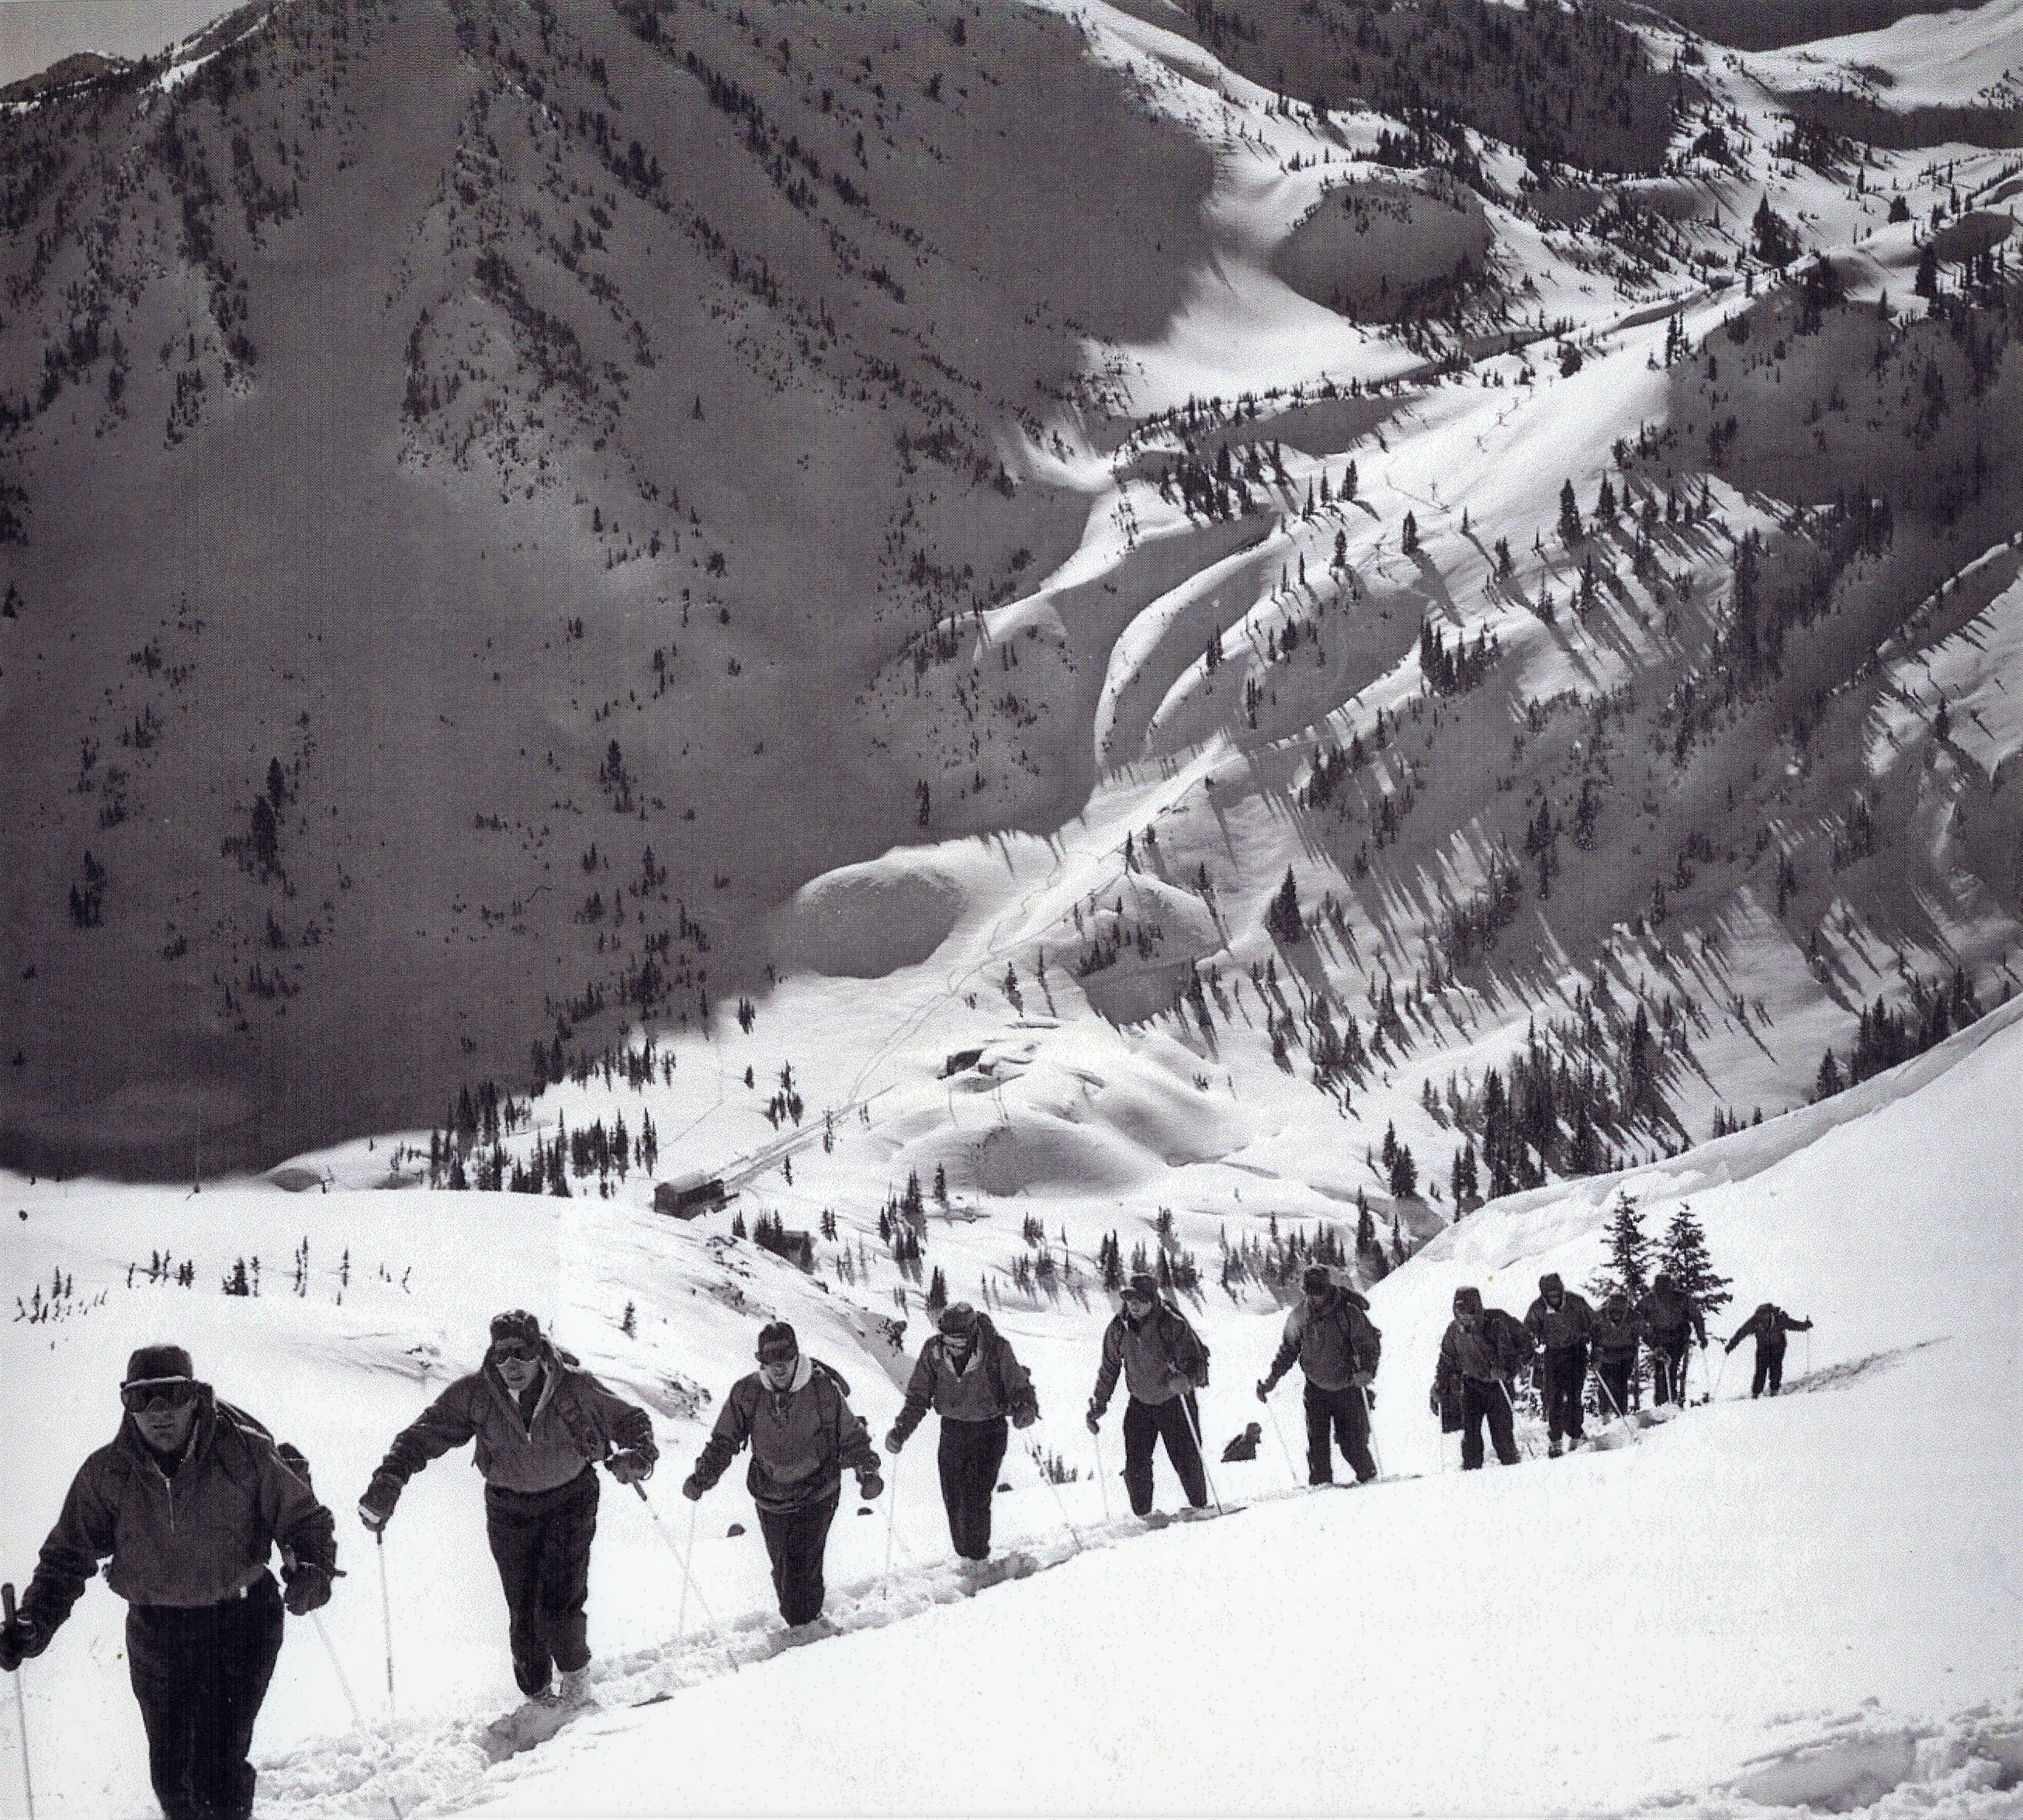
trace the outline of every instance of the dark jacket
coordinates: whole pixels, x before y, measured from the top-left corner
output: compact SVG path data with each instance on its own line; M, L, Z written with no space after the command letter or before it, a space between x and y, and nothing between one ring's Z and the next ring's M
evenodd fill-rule
M1038 1417L1037 1402L1027 1372L987 1316L979 1314L975 1336L958 1370L948 1336L938 1332L927 1341L912 1374L894 1431L902 1442L910 1438L931 1407L946 1420L982 1422L1009 1416L1018 1427L1027 1427Z
M1591 1339L1595 1329L1594 1312L1590 1304L1577 1292L1563 1292L1559 1308L1553 1310L1542 1294L1533 1301L1523 1324L1538 1345L1549 1350L1569 1348Z
M1662 1288L1655 1286L1647 1292L1638 1311L1650 1343L1676 1349L1683 1343L1689 1325L1701 1347L1707 1343L1704 1317L1695 1299L1675 1288Z
M1765 1303L1733 1332L1725 1349L1730 1354L1745 1338L1754 1336L1760 1352L1780 1355L1787 1348L1786 1334L1793 1331L1809 1331L1813 1325L1808 1320L1795 1319L1773 1304Z
M1107 1407L1121 1372L1130 1397L1140 1403L1158 1405L1208 1384L1209 1350L1179 1310L1163 1300L1155 1303L1144 1320L1133 1325L1120 1310L1106 1329L1092 1405L1098 1415Z
M1265 1379L1268 1388L1286 1373L1297 1358L1308 1380L1322 1391L1347 1388L1359 1373L1375 1374L1381 1358L1381 1332L1366 1316L1358 1299L1337 1285L1330 1291L1328 1301L1317 1311L1304 1298L1288 1313L1279 1348Z
M1451 1321L1442 1341L1432 1394L1441 1413L1443 1428L1450 1432L1461 1425L1463 1380L1506 1382L1531 1363L1535 1350L1531 1336L1516 1318L1501 1309L1485 1308L1472 1330L1464 1329L1458 1321Z
M803 1353L788 1389L775 1392L756 1371L734 1384L695 1466L693 1477L704 1490L715 1486L737 1452L748 1442L752 1452L747 1486L759 1511L778 1514L806 1509L839 1496L843 1469L863 1475L876 1473L881 1458L871 1445L865 1424L847 1405L849 1387L840 1373Z
M1591 1326L1595 1359L1617 1363L1634 1360L1643 1332L1641 1321L1624 1294L1619 1292L1608 1297L1600 1310L1593 1314Z
M530 1495L553 1489L580 1476L586 1464L603 1462L615 1449L638 1453L651 1463L658 1457L650 1419L644 1410L618 1396L551 1345L543 1354L542 1383L531 1418L525 1415L493 1363L452 1383L425 1412L397 1437L375 1473L364 1502L382 1514L390 1512L409 1476L466 1442L474 1442L474 1463L488 1485Z
M110 1588L134 1605L193 1608L217 1604L261 1578L276 1544L296 1560L330 1573L336 1564L334 1519L302 1478L284 1464L273 1441L222 1418L207 1391L181 1462L172 1476L165 1475L131 1421L123 1420L116 1439L90 1455L76 1475L22 1603L46 1635L63 1622L103 1559Z

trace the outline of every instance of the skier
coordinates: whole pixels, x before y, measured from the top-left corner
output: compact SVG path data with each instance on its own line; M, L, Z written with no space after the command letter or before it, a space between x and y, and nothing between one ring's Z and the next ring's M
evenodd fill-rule
M1568 1448L1579 1447L1584 1438L1583 1395L1588 1363L1588 1344L1594 1330L1593 1310L1581 1295L1567 1292L1559 1274L1549 1273L1539 1278L1540 1293L1525 1317L1524 1326L1542 1350L1538 1370L1548 1424L1549 1458L1560 1456L1563 1435Z
M1677 1287L1669 1274L1660 1272L1654 1280L1639 1309L1647 1342L1653 1353L1655 1400L1658 1404L1683 1402L1685 1376L1690 1335L1703 1350L1707 1343L1703 1316L1695 1298Z
M989 1558L993 1493L1008 1442L1008 1422L1023 1430L1038 1420L1038 1406L1028 1373L990 1320L964 1302L946 1308L938 1318L938 1332L925 1343L909 1380L902 1408L884 1442L888 1453L896 1456L931 1406L942 1419L938 1455L940 1482L954 1550L964 1559L980 1562Z
M299 1453L283 1454L258 1423L218 1401L183 1347L157 1343L133 1353L119 1393L125 1416L115 1440L90 1455L76 1475L13 1624L0 1630L0 1666L10 1672L45 1650L104 1559L108 1586L129 1602L125 1654L148 1741L150 1778L166 1820L244 1820L251 1815L256 1776L247 1760L254 1728L281 1648L285 1612L303 1617L327 1603L336 1568L333 1515L314 1496ZM287 1591L277 1590L268 1560L278 1543Z
M1254 1421L1249 1423L1242 1431L1227 1442L1221 1456L1224 1464L1254 1462L1257 1457L1262 1434L1262 1425Z
M759 1369L733 1384L712 1433L682 1491L693 1501L715 1485L739 1449L749 1442L753 1454L747 1478L768 1551L781 1615L790 1628L811 1624L820 1617L825 1595L823 1569L826 1538L840 1504L842 1469L855 1471L862 1497L873 1500L883 1490L879 1454L872 1448L865 1426L848 1405L849 1386L833 1369L802 1353L792 1325L778 1320L761 1328L756 1351Z
M1510 1387L1516 1376L1532 1359L1531 1336L1516 1318L1502 1309L1484 1309L1479 1289L1465 1285L1454 1292L1454 1317L1443 1336L1429 1403L1446 1433L1461 1431L1464 1470L1479 1470L1485 1462L1482 1427L1486 1418L1498 1462L1506 1466L1518 1464Z
M1133 1274L1121 1294L1120 1309L1104 1332L1099 1369L1085 1419L1091 1433L1096 1433L1121 1372L1129 1393L1124 1420L1125 1460L1123 1475L1133 1511L1142 1518L1152 1511L1154 1442L1161 1438L1191 1508L1202 1510L1209 1501L1205 1474L1198 1443L1199 1422L1194 1392L1209 1383L1209 1350L1178 1310L1159 1297L1156 1281L1148 1271Z
M1780 1394L1788 1332L1811 1330L1811 1321L1794 1318L1773 1303L1765 1303L1736 1331L1726 1343L1725 1352L1730 1355L1746 1336L1755 1339L1755 1365L1750 1394L1753 1400L1767 1391L1774 1397Z
M531 1701L575 1703L587 1698L589 1650L585 1608L599 1493L594 1465L601 1461L619 1482L637 1485L649 1477L659 1455L648 1414L616 1394L543 1336L536 1315L516 1309L494 1317L481 1369L454 1381L391 1445L358 1504L360 1522L375 1535L384 1530L409 1477L465 1442L474 1442L474 1464L484 1478L487 1535L508 1609L510 1646L516 1684ZM559 1690L551 1692L551 1670L560 1670Z
M1367 1303L1353 1292L1336 1285L1325 1266L1314 1264L1303 1275L1304 1298L1288 1314L1281 1343L1271 1368L1256 1387L1260 1402L1265 1401L1297 1358L1303 1369L1310 1486L1333 1483L1330 1431L1361 1485L1377 1477L1370 1448L1370 1411L1366 1395L1377 1370L1381 1336L1363 1311Z
M1593 1370L1603 1388L1604 1415L1618 1416L1626 1415L1630 1405L1631 1389L1635 1374L1641 1325L1627 1295L1619 1289L1607 1296L1592 1323Z

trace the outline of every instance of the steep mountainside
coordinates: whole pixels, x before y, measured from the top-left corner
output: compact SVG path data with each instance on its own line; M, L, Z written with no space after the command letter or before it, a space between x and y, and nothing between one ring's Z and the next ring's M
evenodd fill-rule
M1021 9L760 9L764 30L725 9L366 3L249 8L175 68L115 75L1 121L6 245L0 667L14 803L7 840L7 1154L173 1172L282 1155L316 1138L416 1116L418 1081L525 1073L529 1047L598 1024L599 1005L685 1021L757 966L748 943L763 908L829 864L877 850L917 822L916 780L855 724L856 692L947 613L1000 598L1073 547L1081 498L1033 470L1040 421L1079 384L1085 341L1156 332L1198 248L1209 154L1143 112L1060 20Z

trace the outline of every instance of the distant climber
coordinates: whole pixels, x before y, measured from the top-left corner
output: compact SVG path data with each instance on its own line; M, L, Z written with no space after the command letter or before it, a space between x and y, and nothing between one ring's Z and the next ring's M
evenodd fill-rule
M965 1560L985 1561L990 1554L992 1496L1008 1443L1008 1422L1023 1430L1038 1420L1038 1404L1026 1370L990 1319L966 1303L956 1303L942 1311L937 1333L926 1342L909 1380L902 1408L884 1442L888 1453L896 1456L931 1407L942 1417L938 1455L940 1482L954 1551Z
M1755 1364L1751 1391L1752 1400L1766 1393L1774 1397L1780 1393L1787 1333L1795 1331L1811 1331L1812 1321L1794 1317L1773 1303L1765 1303L1736 1330L1726 1343L1725 1352L1730 1355L1747 1336L1755 1340Z
M1333 1480L1330 1431L1360 1485L1374 1479L1377 1469L1370 1449L1369 1391L1381 1361L1381 1334L1363 1311L1366 1304L1357 1293L1335 1284L1325 1266L1310 1266L1303 1276L1303 1300L1288 1314L1277 1356L1256 1391L1263 1402L1297 1358L1305 1376L1304 1396L1310 1486L1326 1485Z
M1601 1407L1604 1419L1626 1416L1631 1405L1642 1325L1627 1295L1618 1289L1609 1295L1593 1318L1593 1367L1602 1389Z
M1261 1424L1253 1421L1239 1434L1228 1441L1220 1458L1224 1464L1253 1462L1257 1457L1262 1432Z
M1696 1299L1677 1286L1670 1274L1660 1272L1638 1308L1646 1339L1653 1353L1655 1401L1659 1404L1684 1402L1684 1384L1689 1344L1695 1340L1703 1350L1707 1344L1704 1317Z
M1540 1293L1527 1312L1524 1325L1542 1350L1539 1365L1540 1387L1548 1424L1549 1457L1560 1456L1563 1445L1577 1448L1584 1438L1583 1396L1587 1369L1589 1343L1594 1330L1593 1311L1582 1296L1566 1291L1560 1275L1549 1272L1539 1279Z
M1096 1432L1121 1373L1127 1383L1128 1399L1124 1420L1125 1457L1123 1475L1133 1511L1142 1518L1151 1512L1154 1442L1161 1440L1191 1505L1199 1510L1209 1502L1205 1473L1198 1445L1199 1420L1194 1393L1209 1382L1209 1350L1177 1308L1160 1299L1155 1279L1147 1272L1136 1272L1122 1292L1119 1311L1104 1332L1099 1372L1085 1420L1092 1433Z
M1505 1466L1518 1463L1510 1387L1517 1374L1531 1362L1534 1350L1531 1336L1515 1317L1500 1309L1484 1309L1479 1289L1467 1285L1455 1290L1453 1318L1443 1337L1429 1402L1445 1433L1461 1432L1463 1469L1478 1470L1485 1463L1482 1427L1486 1420L1498 1459Z

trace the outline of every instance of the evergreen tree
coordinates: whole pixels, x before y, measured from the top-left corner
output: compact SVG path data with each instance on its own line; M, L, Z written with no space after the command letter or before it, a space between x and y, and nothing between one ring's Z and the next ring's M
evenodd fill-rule
M1584 533L1577 501L1570 477L1564 482L1560 498L1557 531L1563 543L1570 547L1579 543L1583 538Z
M1845 1083L1834 1051L1830 1046L1824 1054L1816 1081L1813 1098L1816 1102L1828 1098L1842 1091Z
M1409 556L1416 554L1419 549L1419 535L1414 513L1408 510L1405 516L1401 532L1401 546L1403 553Z
M1675 1285L1698 1303L1703 1314L1710 1317L1732 1299L1727 1288L1731 1280L1714 1271L1703 1230L1688 1204L1681 1204L1667 1228L1659 1259L1660 1270L1670 1276Z
M938 1315L947 1307L949 1299L947 1285L942 1268L937 1265L933 1270L925 1292L924 1304L927 1312L931 1315Z
M1644 1233L1635 1201L1626 1190L1620 1191L1607 1233L1608 1263L1590 1282L1590 1294L1598 1303L1619 1290L1628 1297L1633 1307L1641 1298L1648 1285L1650 1241Z
M1418 1192L1418 1177L1416 1164L1409 1146L1400 1145L1389 1167L1389 1190L1395 1199L1407 1200L1415 1198Z
M1289 867L1281 886L1270 904L1265 919L1268 932L1278 940L1289 945L1300 941L1304 936L1304 917L1300 906L1297 885L1292 868Z

